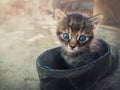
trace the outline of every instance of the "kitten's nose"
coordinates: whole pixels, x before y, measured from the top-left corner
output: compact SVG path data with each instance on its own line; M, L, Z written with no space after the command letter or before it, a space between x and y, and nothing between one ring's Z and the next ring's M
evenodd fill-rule
M69 43L70 48L71 46L71 49L74 49L76 47L77 43L77 41L75 37L71 38L71 39Z
M70 45L71 49L74 49L76 46L77 45Z

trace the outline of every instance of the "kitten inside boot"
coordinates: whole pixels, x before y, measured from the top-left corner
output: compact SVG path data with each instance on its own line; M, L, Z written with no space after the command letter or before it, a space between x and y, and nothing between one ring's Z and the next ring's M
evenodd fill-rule
M68 64L69 68L74 68L79 67L83 65L88 64L89 62L98 58L104 54L106 52L104 46L100 41L96 39L94 32L97 28L101 22L103 17L104 16L100 14L90 17L88 17L78 13L69 14L65 14L64 12L59 9L56 9L55 12L55 16L57 23L57 32L56 30L57 36L62 45L62 50L61 52L62 56L67 64Z

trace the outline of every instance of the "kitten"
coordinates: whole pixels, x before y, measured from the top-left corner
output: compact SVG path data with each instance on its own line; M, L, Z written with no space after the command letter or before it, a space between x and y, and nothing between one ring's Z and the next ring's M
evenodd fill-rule
M99 56L104 54L105 53L105 49L103 47L102 42L101 44L100 40L95 39L94 30L98 27L102 20L103 16L104 15L96 15L92 17L89 17L79 14L80 13L66 14L64 12L59 9L56 9L55 12L55 16L57 23L57 36L62 45L62 49L61 53L65 61L69 66L69 68L73 68L78 67L82 65L84 65L88 63L92 60L94 60L98 58Z

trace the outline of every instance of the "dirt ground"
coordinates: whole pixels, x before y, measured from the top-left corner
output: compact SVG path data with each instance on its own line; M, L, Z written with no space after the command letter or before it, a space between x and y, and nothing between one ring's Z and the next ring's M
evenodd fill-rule
M54 33L55 31L55 27L50 25L43 25L43 20L45 24L44 16L42 19L37 21L37 20L29 17L17 16L11 16L6 18L0 23L0 90L39 90L39 82L38 75L36 69L36 59L40 53L47 49L58 46L60 44L56 41L56 37Z

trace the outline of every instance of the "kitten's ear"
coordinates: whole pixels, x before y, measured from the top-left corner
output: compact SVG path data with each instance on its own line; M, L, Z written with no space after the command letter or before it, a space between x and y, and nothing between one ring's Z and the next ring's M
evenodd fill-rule
M68 16L64 13L64 12L59 9L55 9L55 18L57 22L58 22L64 18Z
M90 20L96 27L99 26L100 22L101 23L104 16L105 15L99 14L96 15L89 18L89 22Z

